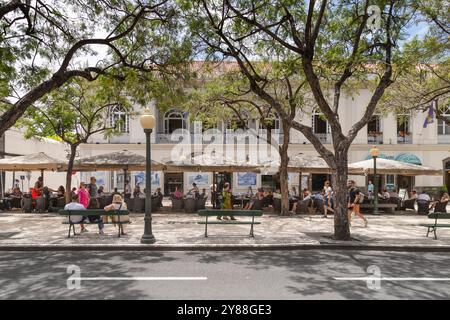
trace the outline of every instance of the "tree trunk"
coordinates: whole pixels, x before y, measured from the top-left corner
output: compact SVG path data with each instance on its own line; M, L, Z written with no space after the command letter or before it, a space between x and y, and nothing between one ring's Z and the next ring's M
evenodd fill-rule
M71 145L70 148L70 154L67 171L66 178L66 203L72 202L71 201L71 190L72 174L76 152L78 145Z
M288 192L289 194L288 179L288 165L289 161L288 152L289 141L290 127L283 123L283 144L279 147L280 159L280 165L279 169L280 179L281 203L281 215L289 215L289 199Z
M335 154L336 166L333 170L332 175L332 182L334 197L334 240L349 240L351 239L348 219L347 198L348 189L347 191L348 159L347 150L336 150Z

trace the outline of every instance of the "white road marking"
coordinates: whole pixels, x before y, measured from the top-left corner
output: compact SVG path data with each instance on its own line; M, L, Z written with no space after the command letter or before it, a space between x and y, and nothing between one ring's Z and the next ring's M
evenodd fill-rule
M208 278L206 277L81 277L77 278L73 277L75 278L71 278L71 280L87 281L201 281L208 280Z

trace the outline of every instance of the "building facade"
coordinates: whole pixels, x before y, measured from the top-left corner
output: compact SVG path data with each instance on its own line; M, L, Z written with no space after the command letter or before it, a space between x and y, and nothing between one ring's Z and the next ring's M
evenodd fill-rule
M405 188L441 188L444 184L450 187L450 127L445 125L438 119L424 127L426 113L412 112L404 115L386 114L375 114L368 125L359 132L351 147L349 155L349 163L364 160L370 158L369 151L373 145L377 145L382 157L438 168L442 168L442 176L427 176L409 177L398 175L381 176L379 182L381 186ZM136 106L130 113L119 107L112 108L108 116L110 123L116 122L120 131L119 135L109 138L98 135L93 137L90 142L80 147L80 158L123 150L127 150L144 155L145 147L145 137L139 122L138 114L143 111L143 106ZM177 130L183 129L193 135L196 131L195 123L191 123L186 112L175 107L165 112L159 111L152 104L151 109L156 118L157 123L152 135L152 159L162 162L175 159L171 155L180 143L176 135ZM212 182L212 173L204 172L155 172L152 181L152 189L160 187L167 196L178 186L186 192L195 181L200 188L205 188L208 193ZM231 182L234 193L245 193L250 186L254 190L259 187L275 187L274 172L263 172L259 174L247 173L219 174L219 182L225 180ZM342 97L339 113L343 129L347 130L362 117L364 110L371 96L371 91L362 88L357 95ZM312 108L299 113L297 120L312 127L314 132L328 148L332 149L330 127L320 112ZM314 190L321 190L324 180L331 178L326 175L305 175L300 178L298 174L289 174L289 187L308 187ZM122 172L93 172L81 174L81 179L87 180L91 174L97 176L97 180L103 182L106 190L110 190L115 187L122 189L125 178ZM289 154L294 155L299 153L317 155L315 149L301 133L292 129L290 136ZM250 157L248 144L236 142L233 148L234 152L232 156L236 155ZM217 128L224 134L240 126L231 120L218 123ZM132 184L143 184L144 172L132 172L128 178ZM283 135L279 121L275 114L271 126L273 134ZM245 126L263 135L259 121L255 119L248 122ZM370 177L353 176L359 186L365 186ZM444 113L450 117L450 108ZM191 149L196 153L203 151L198 150Z

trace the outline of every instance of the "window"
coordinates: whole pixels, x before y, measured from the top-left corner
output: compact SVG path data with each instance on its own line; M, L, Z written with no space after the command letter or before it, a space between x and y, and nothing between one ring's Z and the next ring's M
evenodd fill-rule
M383 132L381 119L381 115L373 115L367 125L368 144L369 143L376 143L380 144L383 143Z
M112 106L109 110L109 124L112 128L113 126L117 132L122 133L129 133L129 115L127 111L124 107L120 105Z
M409 114L404 114L402 115L398 115L397 118L397 142L401 144L407 143L411 143L411 128L410 123L411 118Z
M330 133L330 128L328 122L321 111L317 109L315 109L312 116L312 128L314 133L317 134L326 134Z
M265 126L260 119L259 127L260 129L264 129L276 131L280 131L280 120L277 114L273 114L271 115L265 119Z
M437 124L438 130L438 135L450 135L450 126L447 124L442 120L438 120ZM447 119L450 119L450 106L449 106L445 108L441 114L443 116Z
M164 116L164 133L166 134L170 134L174 132L175 130L180 129L186 129L186 122L185 115L179 111L173 110L166 112Z

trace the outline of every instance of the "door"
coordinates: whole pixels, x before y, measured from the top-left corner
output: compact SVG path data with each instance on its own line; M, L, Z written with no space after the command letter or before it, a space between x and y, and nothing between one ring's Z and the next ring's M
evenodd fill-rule
M164 175L164 194L165 196L169 196L174 192L175 192L177 186L180 190L183 190L183 185L184 181L183 177L183 173L174 173L166 172Z

